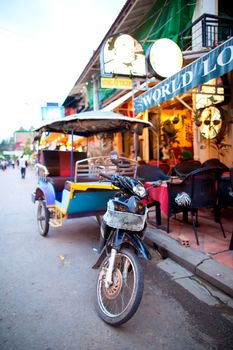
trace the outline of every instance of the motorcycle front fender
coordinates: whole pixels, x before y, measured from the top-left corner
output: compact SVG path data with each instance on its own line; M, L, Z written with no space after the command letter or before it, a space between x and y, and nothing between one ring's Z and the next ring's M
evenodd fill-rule
M135 233L131 232L126 232L126 234L129 239L132 243L133 245L136 249L146 260L150 260L151 259L151 255L149 251L142 241Z
M96 262L92 267L94 269L100 268L99 267L100 265L106 256L106 249L105 245L106 241L106 233L104 238L103 236L101 239L102 246L100 243L101 249L102 249L98 258ZM117 229L114 241L113 248L115 248L115 249L119 248L124 241L125 233L124 231ZM107 225L105 223L105 229L107 229ZM105 233L107 232L106 230Z
M106 251L105 247L104 247L101 252L96 262L95 263L92 267L92 269L98 269L100 266L102 262L106 256L107 254L106 255Z
M125 235L128 239L126 240L131 243L131 244L146 260L150 260L151 259L151 255L148 249L147 248L138 236L134 233L133 232L120 230L119 229L116 231L116 235L113 247L114 248L118 250L120 246L124 243L125 243ZM103 248L96 262L92 267L94 269L98 269L102 262L106 256L106 247L103 247Z
M119 230L117 230L116 238L115 239L114 246L112 246L116 249L120 249L119 248L125 241L125 236L128 238L127 241L131 242L132 246L147 260L149 260L151 259L151 255L149 252L149 251L140 238L135 232Z

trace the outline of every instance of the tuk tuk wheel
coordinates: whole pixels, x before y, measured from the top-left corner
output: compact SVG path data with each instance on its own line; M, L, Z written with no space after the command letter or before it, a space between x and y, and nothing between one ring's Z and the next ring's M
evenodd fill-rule
M38 203L37 213L37 217L38 227L40 235L46 237L49 229L49 213L48 209L44 200L39 200Z

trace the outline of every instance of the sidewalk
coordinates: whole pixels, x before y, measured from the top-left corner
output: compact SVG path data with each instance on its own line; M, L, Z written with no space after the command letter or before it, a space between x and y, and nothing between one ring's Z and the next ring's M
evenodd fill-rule
M229 208L222 211L222 222L227 238L223 237L219 224L214 222L211 212L204 212L199 214L199 220L198 235L200 246L197 245L191 223L183 223L180 214L170 220L170 226L171 232L168 234L163 230L157 228L153 225L154 217L154 212L149 213L149 222L146 237L160 247L166 250L169 257L196 275L202 278L214 286L233 297L233 251L229 250L230 241L233 229L233 208ZM162 217L162 224L166 227L166 217Z

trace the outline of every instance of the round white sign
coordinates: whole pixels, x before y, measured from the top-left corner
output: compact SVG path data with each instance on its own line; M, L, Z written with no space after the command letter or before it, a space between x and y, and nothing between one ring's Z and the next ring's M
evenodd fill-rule
M166 78L171 76L176 73L182 68L183 62L183 57L182 52L178 45L170 39L164 38L163 39L159 39L155 41L152 45L149 50L149 62L155 74L156 75L161 78Z

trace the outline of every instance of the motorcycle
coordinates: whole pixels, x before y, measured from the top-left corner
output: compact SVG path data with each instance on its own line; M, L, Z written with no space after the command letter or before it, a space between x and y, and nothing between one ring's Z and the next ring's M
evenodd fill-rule
M151 259L150 253L143 241L147 224L146 223L148 209L142 200L147 197L148 193L143 184L137 179L121 175L111 175L100 173L101 176L111 181L113 186L119 188L119 190L114 197L108 201L107 210L102 219L101 228L99 252L99 257L93 268L99 268L96 290L96 310L101 319L112 326L118 326L128 321L134 315L138 308L142 298L144 286L144 278L142 266L139 261L139 257L143 257L147 260ZM159 186L162 181L157 181L152 184L153 187Z

